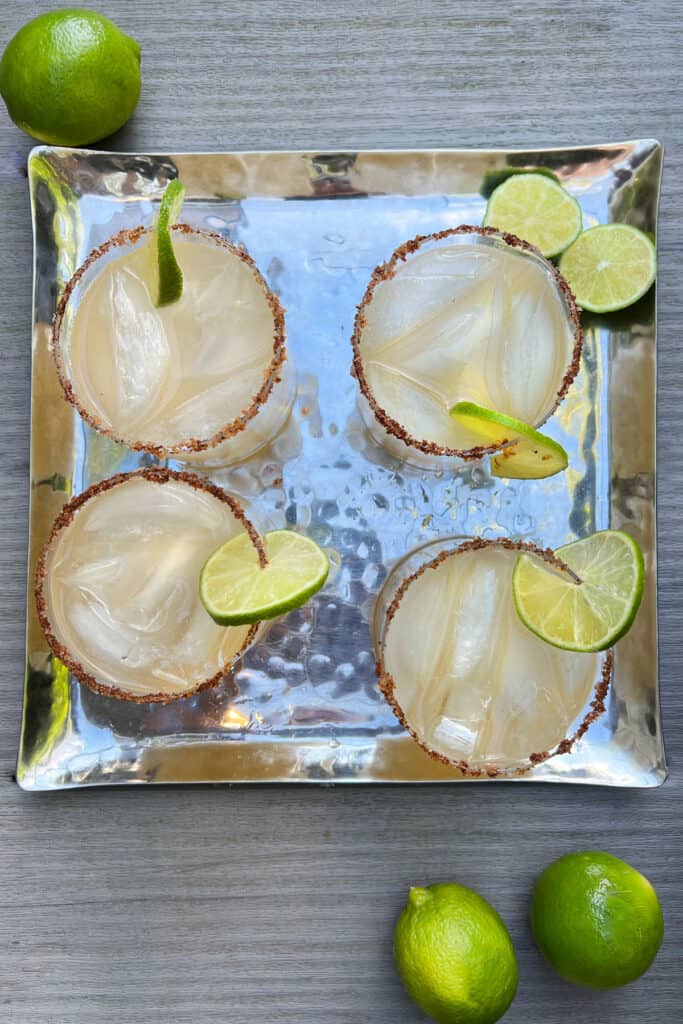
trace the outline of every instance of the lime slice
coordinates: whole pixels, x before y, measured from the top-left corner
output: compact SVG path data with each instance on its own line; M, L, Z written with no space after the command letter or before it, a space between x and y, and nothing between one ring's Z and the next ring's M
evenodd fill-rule
M497 187L489 198L483 224L514 234L535 246L547 257L555 256L564 251L580 234L582 227L582 213L579 203L560 185L545 175L533 173L513 175Z
M524 168L507 166L509 167L497 168L486 171L480 189L480 195L487 199L489 198L495 189L510 177L522 174L538 174L549 178L555 181L559 184L559 180L557 176L553 171L546 167L528 167Z
M252 623L276 617L302 605L323 586L329 572L329 562L326 555L313 541L293 531L280 530L266 533L263 538L267 561L265 568L260 566L257 553L249 537L243 533L225 543L209 557L201 571L199 587L201 600L207 612L218 624L226 626Z
M498 454L491 458L491 474L497 477L511 479L538 479L548 477L565 470L568 464L567 453L560 444L521 421L507 415L483 407L468 401L460 401L450 411L450 415L461 425L475 435L480 444L487 446L510 443Z
M555 553L578 578L578 583L567 573L555 572L539 559L527 554L520 555L516 563L512 580L515 607L523 623L539 637L554 646L572 651L593 652L607 649L628 631L634 619L642 598L644 586L644 563L642 553L636 541L624 532L616 530L605 530L560 548Z
M638 229L625 224L608 224L588 229L564 253L560 262L560 269L574 293L577 303L584 309L598 314L622 309L634 303L649 290L655 278L657 266L655 246L649 237Z
M181 208L185 192L185 188L177 178L168 184L161 202L156 227L158 270L158 291L157 306L164 306L174 303L181 297L183 285L183 274L175 256L169 227L176 222Z

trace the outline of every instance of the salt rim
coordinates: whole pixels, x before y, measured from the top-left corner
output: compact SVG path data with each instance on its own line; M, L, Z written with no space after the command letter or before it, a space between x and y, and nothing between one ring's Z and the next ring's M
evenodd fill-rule
M209 481L187 472L158 467L117 474L94 484L65 504L53 524L49 535L40 555L36 571L34 593L39 621L51 650L79 681L98 694L128 702L166 704L190 697L217 685L252 644L258 631L259 622L251 626L242 646L228 663L213 676L186 690L170 694L163 691L147 695L134 695L121 688L101 682L88 672L56 637L48 615L45 590L48 574L48 559L51 547L57 536L72 522L77 511L90 499L132 479L141 478L162 485L172 480L184 483L195 489L206 492L228 506L245 529L255 548L262 568L267 564L265 550L260 536L237 500L231 495Z
M538 248L514 235L491 228L466 224L427 235L419 235L397 247L388 261L375 267L363 298L357 308L351 340L353 355L351 373L357 380L361 393L367 401L375 417L388 433L409 446L429 455L456 457L465 460L477 460L501 450L505 444L472 447L468 449L453 449L428 440L415 438L377 402L366 377L360 345L363 332L367 324L365 310L370 305L376 286L395 277L397 266L426 243L464 235L476 235L498 239L509 246L532 254L542 262L560 291L567 305L568 318L573 328L574 345L570 361L552 407L542 421L533 425L538 429L553 415L565 397L579 370L583 341L583 334L578 306L567 281L555 266L543 256Z
M457 768L466 776L474 778L510 778L525 775L535 767L555 756L570 753L574 745L586 732L591 724L605 712L607 696L611 682L613 667L613 651L605 652L601 675L594 685L588 711L579 725L574 734L561 740L554 749L538 752L531 752L528 756L529 764L505 768L490 766L474 767L464 760L455 761L429 747L419 736L409 723L395 695L396 685L391 674L383 668L380 648L376 662L376 672L379 688L401 725L433 760L444 765ZM512 541L506 538L490 539L472 538L440 553L403 580L396 592L387 610L384 628L385 632L393 618L408 587L427 570L436 568L446 559L468 551L474 551L492 547L500 547L506 550L533 553L550 565L563 571L569 571L564 562L549 548L543 549L531 542Z
M63 364L60 337L64 319L72 294L84 275L96 261L113 249L135 244L142 238L152 232L153 228L141 226L120 231L90 253L68 281L61 296L53 319L50 345L55 361L59 380L66 399L76 409L83 420L95 430L134 451L146 451L160 458L191 452L206 451L239 434L256 415L267 401L274 387L281 379L279 375L287 356L285 326L285 312L278 298L269 288L253 260L246 251L234 245L217 233L196 229L183 223L172 225L171 230L180 234L201 238L225 249L249 267L262 290L272 313L274 323L273 356L265 372L262 384L246 409L209 438L191 438L170 446L123 438L99 421L97 417L83 406L75 391Z

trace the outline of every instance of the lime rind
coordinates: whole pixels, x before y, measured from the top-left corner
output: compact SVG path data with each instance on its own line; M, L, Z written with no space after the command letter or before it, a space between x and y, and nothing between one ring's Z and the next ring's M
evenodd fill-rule
M243 534L231 539L210 555L201 570L199 588L200 598L205 609L218 625L227 626L250 624L274 618L301 606L323 586L328 576L330 564L326 554L310 539L289 529L266 533L263 538L267 561L265 567L260 565L257 553L249 537Z
M582 582L578 584L568 576L564 580L561 573L553 571L532 556L523 554L518 557L512 576L513 597L516 611L524 625L539 638L559 649L588 653L603 651L611 647L629 631L637 614L644 593L645 569L643 554L637 542L625 532L618 530L605 530L557 549L556 555ZM605 558L605 545L612 547Z
M173 248L170 227L177 221L185 194L185 188L178 178L168 184L162 199L156 225L157 258L158 272L158 289L157 306L161 307L174 303L181 298L183 286L183 276Z
M450 415L469 430L485 445L505 445L501 453L491 458L491 475L505 479L543 479L564 471L568 465L568 457L564 448L555 440L541 433L529 425L508 415L491 410L469 401L461 401L452 407Z
M649 291L655 279L657 271L657 258L655 243L646 233L630 225L617 223L595 226L584 231L562 255L559 266L560 273L565 277L580 307L592 313L610 313L632 306ZM619 259L618 247L614 241L619 238L628 245L628 241L638 246L643 259ZM607 301L598 301L601 288L613 296ZM624 282L630 279L635 283L629 291L624 286ZM634 267L637 273L630 273L628 267ZM616 295L620 287L622 295Z
M516 235L538 248L544 257L549 258L557 256L569 247L582 234L583 216L579 202L561 185L548 176L537 173L510 176L492 192L487 204L483 224Z

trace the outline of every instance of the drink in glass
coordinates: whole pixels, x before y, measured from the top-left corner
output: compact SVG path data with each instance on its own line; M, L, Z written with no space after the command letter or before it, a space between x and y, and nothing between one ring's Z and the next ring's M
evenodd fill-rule
M464 539L452 537L430 542L407 555L390 574L376 604L373 629L380 687L400 721L431 756L473 774L497 775L526 770L555 754L566 752L603 708L611 667L611 655L577 653L550 646L523 625L514 607L511 576L519 551L531 551L558 570L554 556L530 544L501 540Z
M219 236L178 224L172 230L174 250L184 276L181 299L163 307L156 306L157 270L153 230L142 228L121 232L92 253L69 281L56 313L52 345L65 396L91 426L136 450L209 467L242 461L275 437L290 413L295 382L286 354L284 312L248 254Z
M245 532L259 557L263 556L262 541L237 501L220 489L191 474L154 469L116 476L94 485L66 505L56 521L39 563L36 587L37 608L43 630L54 653L78 679L102 694L139 702L168 702L217 683L255 638L257 626L218 627L199 601L199 575L206 558L222 543Z
M568 286L555 267L527 243L491 229L463 226L409 241L397 249L389 261L376 269L358 310L353 337L353 371L360 387L360 412L372 435L398 457L421 466L439 468L449 459L473 459L498 449L482 447L475 435L448 415L455 403L467 400L538 427L551 415L565 395L578 370L582 341L578 311Z

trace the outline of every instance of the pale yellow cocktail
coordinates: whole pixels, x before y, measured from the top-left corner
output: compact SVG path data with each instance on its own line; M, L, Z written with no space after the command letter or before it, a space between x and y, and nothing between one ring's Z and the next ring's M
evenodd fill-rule
M358 311L353 339L354 371L361 389L360 409L372 433L408 462L421 455L477 457L478 438L448 415L455 403L468 400L538 427L553 412L577 372L582 339L578 314L569 289L551 264L524 243L490 230L464 227L416 240L399 248L388 263L377 269Z
M115 477L95 485L67 505L57 521L39 564L36 597L42 626L54 652L83 681L97 691L131 701L170 701L217 682L255 637L256 626L220 627L209 617L199 598L199 574L206 559L220 544L241 533L247 534L257 554L262 550L258 535L235 499L197 477L157 469Z
M430 754L469 771L493 774L527 769L564 749L569 750L585 722L597 714L599 703L589 708L590 695L605 696L611 656L563 651L544 642L523 625L514 607L511 574L520 550L533 551L553 564L551 556L528 544L448 538L430 543L407 556L392 572L377 602L374 626L381 687L399 719Z
M294 385L286 357L283 311L248 255L219 237L178 225L172 232L175 253L184 275L181 299L161 308L156 305L157 274L154 235L142 229L117 236L89 258L68 285L56 318L53 341L58 370L67 397L91 425L132 447L194 463L221 464L241 461L275 436L290 412Z

